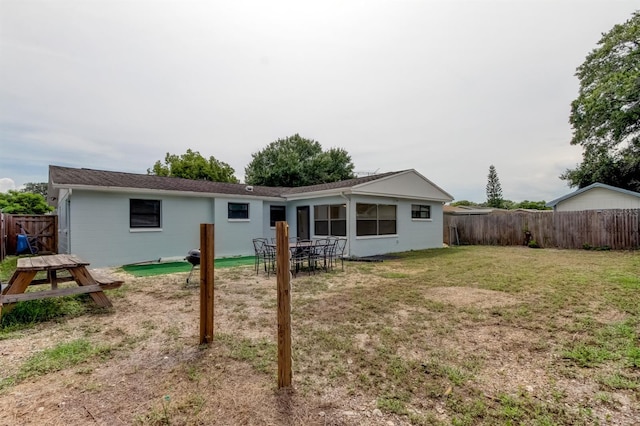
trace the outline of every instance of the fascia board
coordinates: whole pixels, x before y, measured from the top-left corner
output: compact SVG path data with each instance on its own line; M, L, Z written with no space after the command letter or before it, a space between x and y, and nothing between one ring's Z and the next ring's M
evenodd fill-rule
M259 199L269 201L286 201L281 197L274 197L250 195L229 194L186 191L164 190L123 187L100 187L88 185L69 185L57 184L53 183L53 189L61 189L65 188L73 190L84 190L102 192L117 192L142 194L180 196L208 198Z

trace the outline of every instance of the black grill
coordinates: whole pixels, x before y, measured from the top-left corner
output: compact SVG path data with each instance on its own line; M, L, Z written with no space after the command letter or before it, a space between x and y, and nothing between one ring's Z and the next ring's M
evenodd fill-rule
M200 258L201 254L199 249L193 249L191 250L190 250L185 258L192 266L189 276L185 282L189 283L195 267L200 265Z
M199 265L200 263L200 250L198 249L193 249L188 252L188 253L185 259L194 266Z

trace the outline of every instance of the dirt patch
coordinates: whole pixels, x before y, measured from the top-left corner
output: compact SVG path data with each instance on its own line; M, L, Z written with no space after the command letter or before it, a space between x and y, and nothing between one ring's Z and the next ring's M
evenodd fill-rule
M449 304L459 307L475 307L481 309L514 305L519 302L517 299L505 293L496 291L475 288L463 287L432 287L425 292L428 298L438 302Z

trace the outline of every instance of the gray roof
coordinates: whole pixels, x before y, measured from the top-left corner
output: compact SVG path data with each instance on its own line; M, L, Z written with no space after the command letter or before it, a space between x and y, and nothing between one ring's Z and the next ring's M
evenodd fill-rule
M559 203L565 200L595 188L601 188L610 190L624 194L633 196L640 197L640 193L624 189L601 183L596 182L592 184L553 200L547 203L546 206L551 207L555 207Z
M151 175L98 170L82 168L73 168L49 165L49 183L55 187L92 187L115 188L129 188L155 190L196 192L200 193L238 195L253 197L284 197L289 194L297 194L352 187L386 177L405 172L406 171L390 172L340 181L308 186L292 188L284 187L273 187L217 182ZM251 192L246 188L251 187Z

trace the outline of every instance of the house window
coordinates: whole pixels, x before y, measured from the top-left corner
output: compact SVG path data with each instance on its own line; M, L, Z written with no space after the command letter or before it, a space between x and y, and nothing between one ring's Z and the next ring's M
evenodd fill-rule
M276 222L281 221L286 221L286 207L284 206L272 206L274 205L270 206L270 224L271 228L276 226Z
M430 219L431 217L430 206L428 205L419 205L413 204L411 207L411 218L414 219Z
M320 236L346 236L346 206L341 204L334 205L322 205L314 206L314 234Z
M249 219L249 203L233 203L229 202L228 205L228 219Z
M135 199L130 199L130 228L161 228L161 200Z
M372 204L356 203L356 236L363 236L386 235L392 235L397 233L396 228L396 205Z

